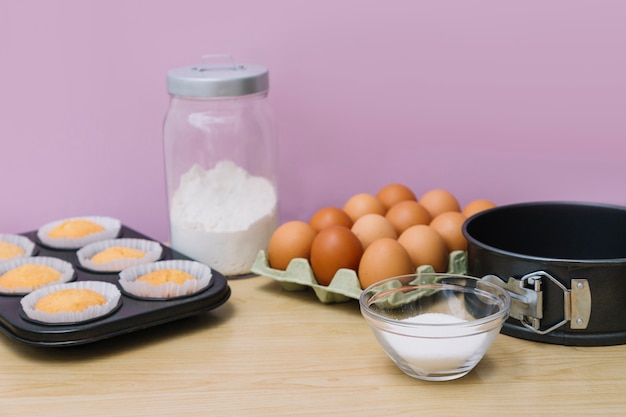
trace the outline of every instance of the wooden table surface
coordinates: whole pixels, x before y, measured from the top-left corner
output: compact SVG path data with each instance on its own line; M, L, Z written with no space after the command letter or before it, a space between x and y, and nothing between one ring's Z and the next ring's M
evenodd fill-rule
M210 312L176 322L88 345L66 348L35 347L17 342L0 334L0 416L247 416L408 416L425 415L448 416L468 415L495 416L526 415L578 416L601 415L626 415L626 346L596 347L571 347L526 341L500 335L481 363L467 376L450 382L426 382L410 378L397 369L380 348L360 314L357 301L328 305L321 304L312 292L285 292L274 281L263 276L229 281L233 294L226 304Z

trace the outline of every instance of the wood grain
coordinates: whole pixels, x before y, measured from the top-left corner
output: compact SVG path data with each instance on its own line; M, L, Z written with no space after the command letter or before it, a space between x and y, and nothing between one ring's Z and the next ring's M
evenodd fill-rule
M483 416L546 415L588 416L593 415L625 415L626 409L626 346L596 347L569 347L531 342L500 335L482 362L467 376L451 382L424 382L410 378L397 369L380 348L360 314L357 301L323 306L311 292L285 292L271 279L263 276L229 281L234 294L225 305L211 312L165 325L89 345L67 348L42 348L25 345L0 334L0 416L68 416L72 415L115 416L247 416L352 416L479 415Z

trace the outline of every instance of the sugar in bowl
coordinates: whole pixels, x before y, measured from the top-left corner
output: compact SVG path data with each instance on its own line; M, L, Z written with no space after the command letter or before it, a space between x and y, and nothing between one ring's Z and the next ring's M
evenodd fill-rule
M377 340L392 361L406 374L417 379L432 381L445 381L459 378L470 372L479 362L491 346L509 315L511 300L509 293L500 287L482 279L461 275L431 273L427 272L391 278L376 283L364 290L360 298L361 313L370 326Z

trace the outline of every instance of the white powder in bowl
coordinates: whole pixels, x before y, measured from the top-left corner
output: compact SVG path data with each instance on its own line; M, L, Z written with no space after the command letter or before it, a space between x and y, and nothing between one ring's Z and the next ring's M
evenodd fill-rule
M277 198L275 189L272 183L264 177L251 176L248 172L231 161L220 161L213 169L205 170L196 164L181 177L179 188L175 192L170 205L171 243L173 248L190 257L209 266L225 275L235 275L248 273L259 250L264 249L277 225Z
M420 331L419 337L413 337L385 332L383 336L387 345L391 347L403 361L419 374L424 374L444 372L465 366L470 362L478 362L484 353L485 346L489 346L491 340L497 334L483 333L461 337L454 337L456 332L448 326L425 326ZM401 320L403 322L419 324L442 324L463 323L468 321L448 314L438 313L426 313L424 314Z

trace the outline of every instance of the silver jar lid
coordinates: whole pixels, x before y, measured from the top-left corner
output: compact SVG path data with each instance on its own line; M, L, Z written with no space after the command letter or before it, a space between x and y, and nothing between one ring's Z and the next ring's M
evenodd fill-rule
M269 78L268 69L264 66L252 64L236 64L230 55L204 55L200 64L192 66L182 67L172 69L167 72L167 89L171 95L200 98L243 96L267 91L269 87Z

